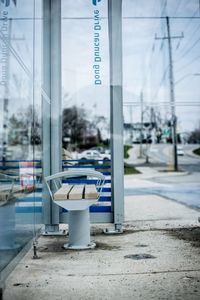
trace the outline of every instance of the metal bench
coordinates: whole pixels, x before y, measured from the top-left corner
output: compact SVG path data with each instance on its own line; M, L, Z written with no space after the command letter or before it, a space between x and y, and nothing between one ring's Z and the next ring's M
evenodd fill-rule
M96 171L90 170L75 170L62 172L46 177L45 179L52 201L69 212L69 243L64 245L64 249L85 249L94 248L96 244L90 242L90 224L89 207L99 200L100 195L101 197L102 190L105 180L105 176L101 173ZM74 185L62 183L64 179L74 178L83 176L89 179L97 179L96 184L78 184Z

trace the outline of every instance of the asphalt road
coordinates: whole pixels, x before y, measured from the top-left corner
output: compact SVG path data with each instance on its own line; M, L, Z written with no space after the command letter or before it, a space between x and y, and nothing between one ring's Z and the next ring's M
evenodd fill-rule
M155 186L144 188L125 189L125 195L142 195L155 194L160 195L173 200L183 203L188 206L195 208L200 209L200 157L193 157L191 153L191 149L197 148L199 146L190 145L183 146L184 156L178 156L178 162L179 168L188 172L188 175L178 176L169 176L149 179L150 182L162 183L162 187L153 187ZM149 152L150 160L150 166L155 167L155 166L160 167L167 168L169 161L169 151L170 145L165 145L162 144L158 145L151 145L151 148Z
M193 157L191 153L193 149L198 148L198 145L184 145L182 146L183 148L184 154L183 156L179 156L177 157L178 161L178 166L179 168L189 172L200 172L200 156L194 157ZM151 147L149 153L150 158L151 158L155 161L166 164L169 164L169 158L170 148L172 148L172 145L160 144L161 145L156 144L158 145L151 145Z
M200 157L192 157L192 150L198 147L198 145L183 145L184 156L178 156L178 167L183 170L184 170L190 173L186 176L177 176L161 178L152 179L154 182L170 184L170 187L155 190L154 192L166 197L183 203L189 206L200 208ZM169 163L169 151L170 145L154 145L151 150L155 158L161 160L162 162Z
M143 195L154 194L162 196L178 202L180 202L190 207L200 209L200 186L196 185L188 186L184 186L183 184L179 185L175 184L173 184L169 187L165 187L159 188L160 187L143 188L125 189L125 196L136 195ZM152 181L156 182L156 178Z

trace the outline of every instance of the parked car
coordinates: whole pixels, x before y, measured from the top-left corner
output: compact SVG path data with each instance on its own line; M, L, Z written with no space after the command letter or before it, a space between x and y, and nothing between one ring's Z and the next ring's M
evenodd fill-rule
M104 153L100 153L101 159L106 160L110 160L111 159L111 155L109 150Z
M94 150L100 153L101 154L109 154L110 156L110 149L105 147L99 146L95 147L93 147L89 150Z
M110 158L110 154L106 153L104 154L99 152L95 150L87 150L82 152L78 155L78 159L83 160L109 160Z
M177 155L182 156L184 155L183 147L178 145L177 148Z

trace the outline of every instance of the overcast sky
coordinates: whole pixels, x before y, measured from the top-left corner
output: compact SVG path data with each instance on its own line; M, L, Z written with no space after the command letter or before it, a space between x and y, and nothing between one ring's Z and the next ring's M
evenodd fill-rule
M127 17L158 17L162 16L177 17L193 17L188 19L170 19L171 36L181 36L183 31L184 38L180 38L172 39L172 48L174 75L175 102L184 104L200 102L200 76L194 76L194 74L200 74L200 29L200 19L193 19L200 16L199 1L195 0L164 1L158 0L144 1L132 0L123 0L123 87L124 91L123 98L124 102L133 101L140 101L140 94L143 90L144 102L169 102L169 68L168 47L167 40L154 40L155 34L159 37L167 37L166 19L127 19ZM102 112L109 115L109 110L104 108L109 106L109 77L108 32L107 19L101 20L101 40L100 49L102 60L101 66L102 86L95 86L93 83L93 74L92 70L93 58L93 38L94 30L93 25L94 21L85 19L67 19L70 17L93 17L94 6L89 1L63 1L63 57L63 86L70 94L74 94L72 102L83 103L88 108L91 102L97 104L97 111ZM180 131L192 130L198 126L200 111L200 106L181 106L179 104L176 109ZM98 5L101 16L107 18L107 2L102 0ZM134 106L132 110L133 114L132 119L134 123L140 120L140 110L139 106ZM170 119L170 106L166 107L155 108ZM125 122L131 121L129 110L125 106L124 111ZM67 90L67 82L70 82L69 87ZM148 114L144 117L148 120ZM81 10L76 8L81 6Z
M167 36L166 20L152 17L180 17L170 19L171 36L181 36L183 31L184 38L172 39L172 48L174 75L175 101L182 105L190 103L191 106L177 106L176 110L180 132L192 130L198 126L200 113L200 106L193 106L195 102L200 102L200 77L193 74L200 74L200 19L196 18L200 16L199 0L123 0L123 98L124 102L138 102L138 106L134 106L132 110L132 121L137 123L140 119L140 109L139 104L141 90L144 96L144 105L153 102L160 103L164 101L169 103L169 65L167 40L155 40L155 33L159 37ZM103 115L109 118L109 54L107 12L107 0L101 0L95 7L91 0L62 0L62 78L63 106L70 106L74 104L84 107L89 111L90 117L96 114ZM37 82L41 84L41 20L32 21L34 1L17 0L17 8L12 4L8 10L9 17L18 18L31 18L27 20L12 20L12 36L11 45L31 72L35 62ZM11 100L13 104L10 109L25 105L24 99L29 97L30 89L30 81L19 63L11 54L10 67L12 94ZM99 31L99 54L101 58L99 68L101 84L95 86L94 79L94 10L99 10L99 23L101 27ZM170 119L170 107L156 106L157 111L160 111L162 116L167 115ZM36 17L41 17L41 0L36 0ZM130 111L124 106L124 114L125 122L130 122ZM35 49L33 46L34 28L35 30ZM22 98L20 102L16 103L15 98ZM148 19L138 19L138 17L151 17ZM39 99L39 88L35 95ZM23 40L16 40L16 37L23 37ZM0 89L2 99L4 90ZM36 55L33 60L33 51ZM147 113L144 118L149 118ZM181 17L188 17L187 20ZM3 7L1 2L1 12Z

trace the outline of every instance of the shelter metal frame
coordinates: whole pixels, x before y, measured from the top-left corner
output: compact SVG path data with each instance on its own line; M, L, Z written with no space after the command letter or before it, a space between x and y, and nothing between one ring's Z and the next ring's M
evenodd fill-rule
M61 56L61 0L43 0L43 89L48 97L52 101L46 101L45 97L42 98L43 136L43 178L51 175L60 172L62 168L61 164L62 160L61 151L62 140L61 133ZM110 213L90 213L91 223L114 223L116 231L121 231L122 224L124 220L124 186L123 182L124 178L123 151L123 112L122 89L122 0L108 0L108 16L110 67L110 105L111 109L110 114L111 126L111 188L112 206ZM52 202L46 186L43 183L43 216L46 232L53 233L59 232L59 223L68 223L68 218L67 213L64 213Z

